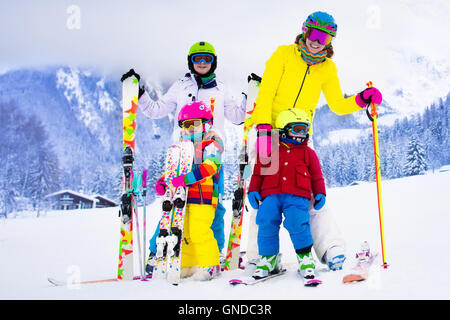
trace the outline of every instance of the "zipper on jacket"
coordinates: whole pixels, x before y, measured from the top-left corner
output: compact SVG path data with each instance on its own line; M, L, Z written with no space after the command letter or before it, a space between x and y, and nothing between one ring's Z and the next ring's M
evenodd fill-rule
M302 83L296 98L294 103L293 106L294 108L295 106L297 101L300 94L302 90L302 86L303 87L306 76L309 72L309 68L310 66L308 65L303 78Z
M198 185L199 189L200 199L200 204L204 204L203 199L201 184Z

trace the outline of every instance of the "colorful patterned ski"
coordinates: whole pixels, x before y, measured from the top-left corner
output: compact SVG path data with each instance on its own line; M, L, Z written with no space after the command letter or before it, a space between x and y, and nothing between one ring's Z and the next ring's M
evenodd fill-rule
M179 145L170 147L166 155L166 160L165 181L168 186L170 195L172 196L170 208L163 203L163 209L162 218L160 224L160 233L157 239L157 245L156 262L154 268L153 274L156 279L165 278L173 284L178 284L180 281L181 263L182 235L184 223L184 218L188 189L180 187L176 190L171 182L174 177L185 174L191 171L194 153L194 148L191 141L182 141Z
M172 240L168 248L167 257L168 261L167 272L167 280L171 283L176 285L180 282L181 276L181 255L183 239L183 233L184 221L188 191L188 188L179 187L175 192L173 203L174 203L174 209L171 228ZM179 163L179 175L184 175L191 171L194 158L194 147L192 141L184 141L180 143L181 153Z
M133 267L133 210L135 203L133 196L132 177L132 172L134 160L136 120L138 101L139 79L133 74L122 81L122 96L123 118L123 134L122 157L123 168L122 189L121 205L119 214L121 217L119 253L117 280L132 280L134 272Z
M224 266L224 270L232 270L237 269L239 264L241 235L242 229L243 214L245 206L246 188L247 188L246 181L249 175L247 172L252 171L251 166L248 160L247 140L249 132L252 127L251 120L251 115L255 107L255 103L259 88L261 78L253 74L249 79L249 84L246 108L246 114L244 124L243 140L241 146L241 152L239 158L240 167L237 182L237 188L234 193L232 204L232 208L233 212L227 251Z
M162 201L162 216L160 222L160 228L159 235L156 241L157 246L156 259L153 272L153 276L155 279L166 278L167 254L167 237L169 236L171 223L171 218L173 206L172 200L175 190L171 182L173 178L177 176L178 167L181 150L178 145L173 145L166 151L165 168L164 175L165 181L168 187Z

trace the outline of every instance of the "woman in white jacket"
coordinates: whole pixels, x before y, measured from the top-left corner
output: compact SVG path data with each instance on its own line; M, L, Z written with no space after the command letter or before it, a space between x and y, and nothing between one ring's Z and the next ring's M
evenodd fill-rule
M153 101L142 86L139 92L139 107L146 116L152 119L159 119L171 114L177 117L180 110L185 104L194 101L202 101L210 106L213 111L214 120L213 123L213 128L225 141L226 137L224 127L225 118L237 125L244 123L246 99L244 96L242 102L238 104L229 90L221 81L217 80L214 72L217 66L217 56L214 48L210 43L202 41L194 44L190 49L188 56L188 65L191 73L187 73L184 77L176 81L163 96L157 101ZM213 230L215 238L221 252L224 247L225 240L224 229L224 222L223 217L225 213L225 209L222 203L222 198L224 187L223 169L222 168L219 180L219 201L211 229ZM159 231L158 228L150 241L150 254L146 269L148 273L152 273L152 257L156 251L156 238L158 235ZM172 142L175 144L179 143L180 131L178 124L175 120L172 136Z

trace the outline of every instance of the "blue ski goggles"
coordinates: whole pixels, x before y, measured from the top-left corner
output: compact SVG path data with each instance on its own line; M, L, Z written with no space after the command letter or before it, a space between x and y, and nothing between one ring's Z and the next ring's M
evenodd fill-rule
M308 123L290 123L285 126L285 130L294 134L301 134L308 135L309 125Z
M191 62L195 64L199 64L203 61L206 64L211 64L214 60L214 56L211 54L203 53L199 53L197 54L193 54L191 57Z

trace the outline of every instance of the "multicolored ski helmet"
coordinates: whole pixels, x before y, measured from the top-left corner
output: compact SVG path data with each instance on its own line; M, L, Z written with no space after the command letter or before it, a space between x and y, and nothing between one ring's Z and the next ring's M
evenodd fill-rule
M309 28L317 29L329 34L335 38L337 31L337 25L333 17L329 14L325 12L318 11L309 15L305 21L302 26L302 31L306 34Z
M212 44L209 43L204 41L201 41L196 43L192 45L190 49L187 57L189 70L193 73L196 74L196 72L193 65L192 59L191 59L193 55L198 54L209 54L213 56L213 62L212 62L210 71L206 74L205 75L201 75L202 77L206 77L212 74L215 70L217 66L217 57L215 49Z
M178 115L178 123L181 128L183 123L183 122L187 120L202 119L203 123L209 123L211 126L213 123L213 113L210 107L201 101L194 101L194 102L184 105L181 109Z

